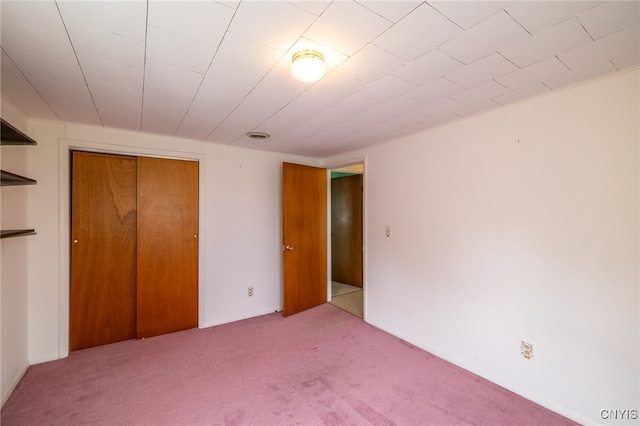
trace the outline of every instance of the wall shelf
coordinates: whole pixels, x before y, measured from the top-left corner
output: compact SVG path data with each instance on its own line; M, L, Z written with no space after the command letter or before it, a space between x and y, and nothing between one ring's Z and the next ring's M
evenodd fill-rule
M2 170L0 170L0 186L4 186L27 185L32 185L37 183L37 181L26 177L15 174Z
M25 145L30 146L37 145L36 141L14 127L3 119L0 118L0 132L1 134L0 145ZM0 186L33 185L37 183L36 180L2 170L0 170ZM0 239L23 236L32 235L36 234L35 229L12 229L10 230L0 230Z
M35 229L18 229L16 230L1 230L0 233L0 239L15 237L21 236L34 235L36 234Z
M37 145L37 142L28 136L18 130L10 124L5 121L6 120L0 118L0 128L1 138L0 145Z

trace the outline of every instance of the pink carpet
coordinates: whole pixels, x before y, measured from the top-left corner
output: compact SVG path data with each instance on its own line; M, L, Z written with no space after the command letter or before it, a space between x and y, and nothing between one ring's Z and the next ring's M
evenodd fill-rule
M541 425L574 424L567 419L390 335L335 307L327 304L287 318L273 314L201 330L196 329L137 341L133 340L75 352L64 359L30 367L2 411L2 425L223 425L291 425L457 425Z

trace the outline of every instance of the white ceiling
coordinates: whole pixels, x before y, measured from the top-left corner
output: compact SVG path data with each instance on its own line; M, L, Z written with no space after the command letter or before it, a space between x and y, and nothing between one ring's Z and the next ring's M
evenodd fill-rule
M628 1L288 1L13 1L1 0L1 94L31 117L80 123L195 139L230 145L323 157L387 141L422 129L640 64L640 1ZM316 84L304 84L293 79L288 70L293 52L311 47L324 53L329 73ZM270 133L272 138L257 140L244 135L251 130Z

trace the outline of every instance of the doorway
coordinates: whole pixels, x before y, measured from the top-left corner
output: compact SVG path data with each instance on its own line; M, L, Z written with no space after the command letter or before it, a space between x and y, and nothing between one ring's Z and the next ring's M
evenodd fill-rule
M363 268L363 217L364 163L358 163L331 170L331 297L331 304L356 316L364 318L363 295L364 291Z

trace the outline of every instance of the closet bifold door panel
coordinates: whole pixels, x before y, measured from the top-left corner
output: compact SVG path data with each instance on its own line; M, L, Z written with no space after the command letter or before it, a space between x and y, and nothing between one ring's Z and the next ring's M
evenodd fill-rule
M148 337L198 327L198 161L192 161L93 153L74 151L72 155L71 178L71 258L69 347L70 351L131 339Z
M72 153L71 277L70 288L70 326L69 347L71 351L135 338L136 326L136 173L137 163L135 157L76 152Z
M138 184L137 188L138 204L137 299L137 339L197 327L198 321L198 162L144 157L138 157Z

